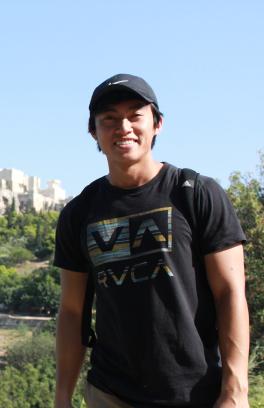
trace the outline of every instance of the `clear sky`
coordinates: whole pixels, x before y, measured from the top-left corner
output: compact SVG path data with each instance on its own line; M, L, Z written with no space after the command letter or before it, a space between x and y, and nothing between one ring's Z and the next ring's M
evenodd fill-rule
M190 167L201 173L218 179L225 188L228 184L228 177L232 171L253 172L258 162L258 150L264 149L264 0L136 0L132 1L118 0L38 0L1 0L0 5L0 168L19 168L27 174L41 177L43 188L48 179L55 178L62 180L62 185L69 195L76 195L88 182L107 173L105 157L97 151L94 141L87 132L88 106L93 89L101 82L113 74L124 72L142 76L152 85L158 97L160 108L165 116L164 128L158 139L153 153L156 159L169 162L180 167Z

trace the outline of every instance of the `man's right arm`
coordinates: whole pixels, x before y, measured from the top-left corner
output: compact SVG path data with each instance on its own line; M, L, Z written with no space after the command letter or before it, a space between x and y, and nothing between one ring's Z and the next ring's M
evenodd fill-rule
M86 348L82 345L81 332L83 305L84 303L88 273L75 272L63 269L61 271L61 296L60 305L57 323L56 348L56 385L55 408L71 408L71 399L78 377L84 357Z

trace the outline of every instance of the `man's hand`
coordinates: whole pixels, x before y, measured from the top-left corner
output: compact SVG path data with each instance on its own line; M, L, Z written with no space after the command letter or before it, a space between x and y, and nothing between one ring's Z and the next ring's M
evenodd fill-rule
M65 403L59 402L61 403L55 403L55 404L54 408L72 408L72 406L70 402L63 402Z
M56 391L55 397L54 408L73 408L72 406L71 399L67 394L63 395L58 395L58 388Z

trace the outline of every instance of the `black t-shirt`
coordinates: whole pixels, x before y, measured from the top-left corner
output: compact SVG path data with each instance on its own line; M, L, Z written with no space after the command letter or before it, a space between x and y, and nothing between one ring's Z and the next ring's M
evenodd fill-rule
M180 170L165 163L159 173L145 185L131 189L122 189L111 185L106 177L97 180L87 187L62 210L57 227L55 265L71 270L92 274L96 293L96 330L97 340L93 348L91 360L92 367L88 374L88 380L101 390L114 394L137 407L176 407L213 403L219 394L221 379L221 364L219 354L214 302L207 280L202 256L246 240L234 211L223 189L211 178L199 176L195 189L196 215L199 226L193 231L186 217L180 191L177 187Z

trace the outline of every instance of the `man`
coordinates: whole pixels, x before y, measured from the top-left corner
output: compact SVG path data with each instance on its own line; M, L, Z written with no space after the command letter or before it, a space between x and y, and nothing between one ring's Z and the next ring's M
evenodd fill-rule
M57 333L57 371L56 408L71 408L71 398L84 356L89 324L88 292L95 286L96 300L96 340L93 347L86 391L86 397L89 408L213 407L218 408L248 408L247 389L247 368L249 339L248 314L246 302L242 244L245 238L233 209L223 190L210 178L201 176L182 182L183 171L168 164L155 161L152 156L152 148L162 125L162 118L156 97L151 87L141 78L125 74L119 74L105 81L95 89L90 102L89 130L108 161L109 174L95 181L65 207L61 214L57 230L55 265L62 267L61 278L62 291ZM187 214L184 193L185 188L193 189L196 224Z

